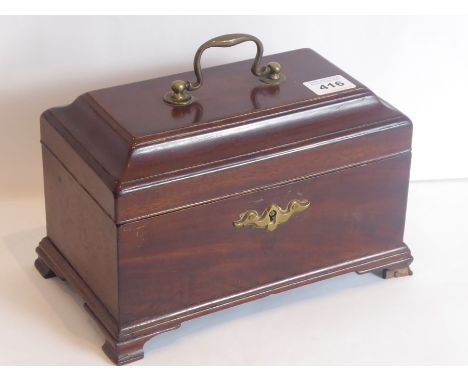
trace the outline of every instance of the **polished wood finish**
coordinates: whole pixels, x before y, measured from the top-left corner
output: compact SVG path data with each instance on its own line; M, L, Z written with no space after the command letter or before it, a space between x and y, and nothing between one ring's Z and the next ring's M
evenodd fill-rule
M53 240L54 244L62 253L66 253L67 259L104 304L115 319L119 317L117 287L118 283L117 274L117 228L115 224L63 166L55 156L47 148L43 147L44 180L47 227L47 236ZM70 227L81 227L78 229L70 229Z
M173 78L189 78L187 73L85 93L70 105L46 111L41 118L47 222L47 237L38 245L36 267L44 277L57 276L67 281L84 299L86 308L99 324L106 338L103 350L116 365L143 358L143 343L159 333L177 328L186 320L271 294L349 272L377 272L384 278L410 275L411 253L403 241L411 152L412 125L408 118L380 99L363 85L312 51L305 49L270 56L264 60L281 62L288 80L278 86L261 84L249 74L250 60L207 69L205 86L196 94L197 102L187 107L174 107L163 102L162 97ZM311 206L272 232L253 228L236 229L232 226L239 214L250 209L262 211L273 203L285 207L293 199L308 199ZM317 96L304 86L303 82L340 73L356 84L356 88L324 96Z
M46 111L42 116L41 127L42 140L59 157L67 168L72 169L77 181L87 189L112 218L121 223L161 213L278 182L283 182L409 149L412 123L402 114L384 102L360 83L308 48L269 56L264 59L282 62L289 80L278 86L265 85L249 75L250 60L206 69L206 84L197 93L198 103L185 107L174 107L163 102L162 97L173 79L191 75L186 73L86 93L69 106ZM301 82L341 73L357 84L356 88L319 97L303 86ZM270 170L287 160L295 171L279 172ZM354 139L368 133L367 142L357 143ZM363 152L359 148L366 143L369 151ZM384 135L376 139L379 130ZM309 155L304 160L302 150ZM236 181L240 176L246 183Z
M409 153L392 158L300 181L212 203L126 224L119 228L119 251L120 316L123 323L132 322L141 317L163 317L193 310L208 302L221 299L312 271L401 247L406 207L400 201L406 198L408 173ZM272 232L252 228L234 229L232 222L238 218L240 213L247 210L263 210L273 202L285 207L291 199L308 199L312 203L309 208ZM152 291L158 291L159 296L156 302Z
M37 250L40 259L48 258L52 263L53 272L59 272L86 302L85 307L99 325L106 338L103 349L110 359L119 366L143 358L144 354L142 350L145 342L157 335L167 331L179 328L182 322L204 315L267 296L343 274L353 272L360 274L374 272L383 275L386 270L390 270L408 267L413 260L411 253L407 246L403 244L398 248L381 253L377 253L351 261L333 265L333 266L305 273L283 280L246 291L240 295L230 296L221 300L211 301L196 308L183 311L172 317L166 317L161 319L145 318L135 322L118 325L92 291L80 277L48 238L43 238Z

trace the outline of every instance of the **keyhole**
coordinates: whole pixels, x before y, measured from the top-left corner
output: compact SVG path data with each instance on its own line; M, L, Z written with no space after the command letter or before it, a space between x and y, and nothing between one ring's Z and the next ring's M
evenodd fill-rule
M273 210L269 212L270 222L274 222L273 221L276 215L276 211L274 210Z

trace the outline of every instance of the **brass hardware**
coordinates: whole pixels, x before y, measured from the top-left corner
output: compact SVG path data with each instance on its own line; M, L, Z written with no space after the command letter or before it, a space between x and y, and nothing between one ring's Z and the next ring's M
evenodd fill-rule
M193 97L189 94L186 93L187 87L187 83L181 80L176 80L171 83L171 87L172 91L165 94L164 97L164 101L172 104L183 105L190 105L193 101Z
M281 72L281 65L276 62L271 62L259 69L259 62L263 55L263 46L260 40L252 35L244 34L230 34L216 37L202 44L197 51L194 58L194 70L197 81L193 83L189 81L177 80L172 82L171 87L172 91L165 94L163 98L165 102L174 105L188 105L193 101L194 97L186 92L189 91L194 91L200 88L203 82L202 72L200 63L202 54L206 49L213 47L231 47L247 41L251 41L255 43L257 47L257 52L251 68L252 75L259 77L260 81L269 84L279 84L287 78Z
M251 225L257 228L263 228L270 232L275 230L279 224L285 223L295 213L303 211L310 206L310 202L307 200L293 200L288 203L287 209L283 209L276 204L270 205L260 216L256 210L249 210L241 214L238 220L233 222L234 227L240 228Z

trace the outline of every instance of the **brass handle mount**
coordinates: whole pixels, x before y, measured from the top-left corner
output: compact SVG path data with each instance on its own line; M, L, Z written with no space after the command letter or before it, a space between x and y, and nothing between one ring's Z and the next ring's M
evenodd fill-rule
M257 37L246 34L228 34L213 38L201 45L196 52L194 59L194 70L197 81L195 83L185 80L176 80L171 83L171 91L167 93L163 96L164 101L172 105L177 105L182 106L191 104L195 98L186 91L194 91L199 89L203 82L203 77L200 63L202 54L206 49L214 47L231 47L247 41L251 41L255 43L257 47L257 52L252 65L251 71L254 76L259 77L260 81L269 84L279 84L287 78L281 72L281 65L276 62L271 62L259 69L259 63L263 55L263 45Z
M249 210L239 215L239 219L233 222L234 227L239 228L245 227L250 225L257 228L261 228L271 232L275 230L279 225L288 221L293 214L303 211L310 206L310 201L303 199L305 200L293 200L289 202L287 208L283 209L276 204L272 204L264 210L264 212L260 215L256 210Z

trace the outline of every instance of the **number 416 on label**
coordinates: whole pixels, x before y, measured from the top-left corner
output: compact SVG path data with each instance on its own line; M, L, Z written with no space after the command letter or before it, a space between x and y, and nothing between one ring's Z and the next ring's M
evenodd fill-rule
M334 76L311 81L306 82L302 83L308 88L318 95L328 94L354 88L357 86L355 85L341 75Z

